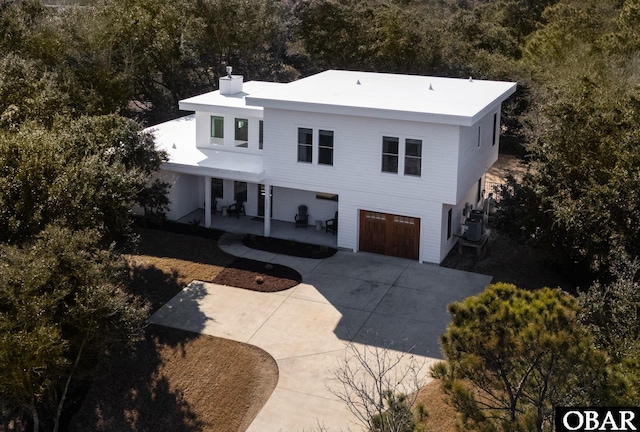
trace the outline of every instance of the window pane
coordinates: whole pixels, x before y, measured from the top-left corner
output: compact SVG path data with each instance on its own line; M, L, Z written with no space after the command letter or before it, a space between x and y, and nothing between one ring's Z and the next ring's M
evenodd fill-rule
M298 143L301 144L306 144L311 145L312 143L312 131L311 129L303 128L299 128L298 131Z
M329 131L321 130L319 132L319 145L322 147L333 147L333 131Z
M235 118L235 145L242 147L248 147L248 119L243 119Z
M406 155L408 156L421 157L422 141L420 140L410 139L406 139Z
M298 128L298 161L303 162L312 162L312 129L304 128Z
M213 141L216 143L222 144L222 140L224 137L224 122L223 117L217 116L211 116L211 137L217 139Z
M259 123L259 149L263 149L263 129L264 124L263 120L260 120Z
M299 145L298 146L298 161L303 162L312 162L312 148L313 147L301 144Z
M318 162L320 164L333 165L333 149L331 148L326 148L320 147L319 149Z
M394 137L383 137L383 153L398 154L399 144L399 139Z
M398 173L398 158L399 142L399 138L393 137L383 137L382 162L382 171L385 172Z
M211 192L213 197L216 198L224 198L223 189L224 191L223 183L223 179L216 178L212 178L211 181Z
M333 165L333 131L319 130L319 154L318 163L320 164Z
M422 141L414 139L405 139L405 161L404 174L406 175L421 176L421 165Z
M495 145L496 141L497 129L497 113L494 113L493 120L493 130L492 141L492 145Z
M398 171L398 156L383 155L382 162L382 171L384 172L388 172L397 173Z
M420 176L421 174L421 159L419 158L414 158L408 157L406 158L405 159L405 175L409 175Z

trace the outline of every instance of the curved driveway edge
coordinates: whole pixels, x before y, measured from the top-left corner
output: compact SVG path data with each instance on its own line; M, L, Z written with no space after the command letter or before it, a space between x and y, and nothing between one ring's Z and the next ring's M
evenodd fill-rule
M241 244L242 235L226 234L219 239L218 246L229 254L292 267L302 275L304 282L291 289L275 293L264 293L194 281L149 318L149 322L235 340L259 346L275 358L280 374L276 389L249 428L249 432L280 431L310 431L322 424L328 431L361 430L352 414L327 388L332 384L333 370L345 358L345 345L351 341L358 346L379 344L401 353L411 349L411 356L425 363L420 376L428 381L428 365L441 358L438 339L445 330L450 318L446 310L447 304L481 292L491 282L491 276L472 273L380 255L340 251L332 257L320 260L285 256L247 248Z

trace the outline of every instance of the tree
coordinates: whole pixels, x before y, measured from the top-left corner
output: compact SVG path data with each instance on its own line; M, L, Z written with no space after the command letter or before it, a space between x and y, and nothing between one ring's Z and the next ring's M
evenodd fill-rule
M500 283L491 285L482 293L449 306L453 318L441 340L447 363L440 363L431 370L434 376L443 380L443 387L452 404L461 413L464 430L497 431L539 431L551 429L553 408L557 405L587 403L599 394L606 381L605 355L593 347L592 337L581 325L577 317L578 308L575 299L557 289L544 288L533 292L519 289L509 284Z
M638 191L639 124L637 114L640 98L636 60L632 54L636 51L640 20L635 19L638 3L634 0L612 2L565 0L547 8L543 14L544 24L527 38L523 62L532 73L533 91L530 110L522 120L532 129L527 147L531 171L509 195L504 221L526 238L545 248L563 264L606 277L611 266L626 256L638 256L640 252L638 211L640 207Z
M28 119L36 119L44 125L51 126L56 116L68 113L68 95L58 86L58 77L55 72L45 71L38 62L22 58L15 54L9 54L0 59L0 128L14 130Z
M106 356L132 344L141 336L146 311L141 304L122 290L122 264L112 252L98 249L99 239L95 231L74 231L56 226L48 226L35 240L21 247L3 245L0 249L0 401L14 409L24 409L29 413L36 432L42 424L54 432L58 430L60 417L70 390L80 382L87 379Z
M506 221L524 228L524 235L554 252L559 259L587 267L604 275L611 265L625 256L640 255L640 220L637 216L640 209L640 120L636 114L640 106L640 93L633 89L613 95L610 86L586 77L565 90L553 103L549 103L544 110L545 122L540 141L530 146L532 157L532 171L515 191L512 207L507 207Z
M617 405L640 405L640 284L637 280L640 263L637 259L633 260L626 259L612 269L611 281L607 283L596 282L587 290L579 294L578 301L581 307L579 317L583 324L594 334L596 346L607 352L616 369L619 387L612 395L609 403L613 402Z
M370 1L345 1L324 0L320 1L299 1L294 12L297 19L294 31L314 63L320 68L332 68L373 70L381 72L422 73L434 70L439 60L441 16L447 13L445 8L431 6L425 3L415 4L397 1L382 2Z
M144 206L154 202L152 210L161 212L167 207L166 184L158 181L149 186L148 182L152 173L157 170L164 159L164 154L155 150L152 135L141 132L139 124L115 115L98 117L84 117L74 121L59 119L50 130L31 123L15 133L0 133L0 241L19 243L35 235L51 223L56 222L77 230L86 229L98 229L106 242L125 239L129 233L131 222L131 210L134 205Z
M348 409L369 432L413 432L416 426L413 410L423 378L421 374L423 367L410 353L393 351L388 347L380 347L385 344L361 345L351 342L346 347L344 361L335 369L334 375L338 385L330 388L331 392L347 405ZM426 415L423 408L419 407L420 417Z

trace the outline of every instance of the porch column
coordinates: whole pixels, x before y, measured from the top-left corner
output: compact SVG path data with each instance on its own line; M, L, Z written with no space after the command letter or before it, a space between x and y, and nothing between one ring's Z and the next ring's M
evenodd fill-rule
M211 176L205 176L204 179L205 185L204 183L205 206L205 219L204 223L206 228L210 228L211 224Z
M270 237L271 221L271 187L269 182L265 182L264 185L265 196L264 213L264 237Z

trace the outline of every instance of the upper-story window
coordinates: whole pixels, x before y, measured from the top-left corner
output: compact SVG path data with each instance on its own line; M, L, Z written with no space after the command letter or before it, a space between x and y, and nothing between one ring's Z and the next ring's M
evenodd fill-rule
M382 171L392 173L398 173L398 165L399 143L399 138L395 137L391 137L383 136L382 159Z
M241 147L248 148L248 134L249 124L248 119L235 118L235 123L235 143L234 143L236 147Z
M382 136L382 172L393 173L403 173L407 176L421 176L422 154L422 140L419 139ZM400 146L401 140L405 145Z
M319 142L318 163L326 165L333 165L333 155L334 133L333 131L319 130Z
M224 118L220 116L211 116L211 144L217 144L222 145L224 140Z
M407 175L417 176L421 176L421 168L422 146L422 141L415 139L405 139L405 159L404 174Z
M494 113L493 120L493 131L492 142L492 146L496 144L497 132L497 113Z
M312 162L313 138L313 130L308 128L298 128L298 162Z
M477 147L480 148L481 144L481 126L478 126L477 144Z
M264 128L264 124L263 120L260 120L259 123L259 149L262 150L263 148L263 142Z

